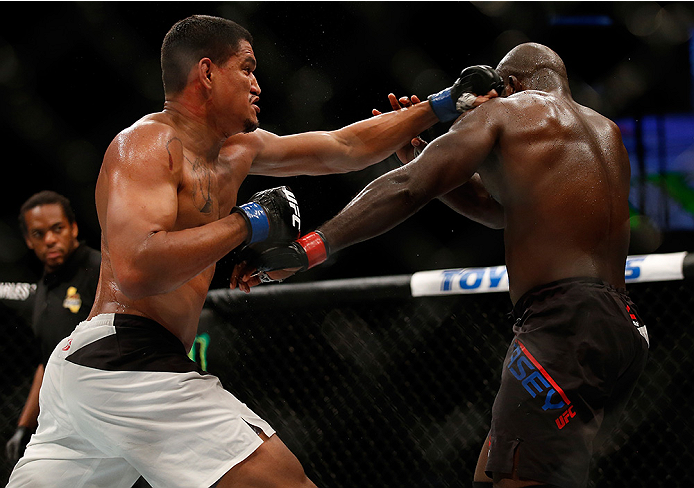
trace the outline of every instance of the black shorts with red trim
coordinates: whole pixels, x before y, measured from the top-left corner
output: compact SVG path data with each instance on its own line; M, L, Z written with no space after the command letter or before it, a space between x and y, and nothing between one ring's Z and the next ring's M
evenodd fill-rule
M493 405L487 473L514 473L514 454L518 449L516 472L521 479L527 479L567 488L584 487L587 483L590 462L596 437L610 430L624 408L646 363L648 346L646 329L634 305L624 291L592 278L578 278L558 281L530 290L517 302L513 312L515 337L509 348L504 362L500 389Z

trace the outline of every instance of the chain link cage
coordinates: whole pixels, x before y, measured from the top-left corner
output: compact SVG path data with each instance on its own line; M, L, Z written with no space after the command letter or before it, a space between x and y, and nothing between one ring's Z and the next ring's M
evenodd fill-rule
M309 477L320 487L352 488L389 487L445 488L470 487L475 465L489 427L492 403L498 388L503 358L512 336L509 296L505 293L411 298L405 276L351 281L270 285L249 294L219 290L210 291L191 357L220 378L225 387L272 424L284 442L300 459ZM648 327L651 340L649 361L618 428L604 445L598 446L591 469L590 488L633 487L690 487L694 462L694 427L690 413L693 385L693 280L630 284L628 290ZM7 314L3 317L1 430L5 441L12 435L32 379L34 366L29 328ZM12 465L3 458L1 484L6 484Z

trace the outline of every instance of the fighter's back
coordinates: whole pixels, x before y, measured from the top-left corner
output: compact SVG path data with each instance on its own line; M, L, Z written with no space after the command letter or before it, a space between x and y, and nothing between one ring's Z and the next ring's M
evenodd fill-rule
M624 266L629 242L628 201L630 172L629 159L616 124L594 111L578 104L571 99L539 91L523 91L505 99L495 100L495 110L503 119L497 147L498 160L479 171L496 191L506 213L506 260L511 288L511 297L514 302L525 292L533 287L561 279L575 277L597 277L617 287L624 287Z

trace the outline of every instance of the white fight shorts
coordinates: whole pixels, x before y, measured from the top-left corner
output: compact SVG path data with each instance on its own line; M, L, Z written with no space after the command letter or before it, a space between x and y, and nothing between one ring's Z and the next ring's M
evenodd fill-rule
M40 394L39 426L11 475L7 488L29 487L34 488L130 488L141 474L153 487L209 488L234 466L245 459L263 443L256 430L271 436L275 431L244 404L223 388L218 378L202 371L197 364L189 359L181 342L165 328L151 320L132 315L104 314L79 324L71 335L58 344L47 364Z

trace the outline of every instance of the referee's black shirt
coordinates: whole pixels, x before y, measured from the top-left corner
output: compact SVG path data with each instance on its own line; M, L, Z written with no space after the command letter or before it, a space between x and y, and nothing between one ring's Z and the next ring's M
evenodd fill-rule
M32 328L35 336L40 343L42 364L46 364L55 346L72 332L78 323L86 319L92 307L95 297L99 276L101 257L99 252L82 243L58 270L52 273L45 273L39 282L37 288L32 319Z

